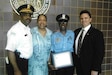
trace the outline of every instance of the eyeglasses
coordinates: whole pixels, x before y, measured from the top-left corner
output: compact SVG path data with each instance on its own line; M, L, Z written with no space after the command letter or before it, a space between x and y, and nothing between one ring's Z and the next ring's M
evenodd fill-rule
M22 16L32 16L33 13L27 13L24 12L20 13Z
M69 22L60 22L60 24L67 24Z

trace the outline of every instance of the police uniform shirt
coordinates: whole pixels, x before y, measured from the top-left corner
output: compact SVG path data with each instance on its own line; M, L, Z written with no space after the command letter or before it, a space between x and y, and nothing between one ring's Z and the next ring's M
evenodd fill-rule
M20 58L23 58L28 59L30 56L31 58L31 56L33 52L32 41L32 37L29 26L25 26L22 22L21 24L21 21L20 21L13 26L12 27L8 32L7 35L7 41L6 50L11 50L9 51L15 52L17 50L19 53L20 51Z
M64 35L60 32L56 32L52 35L51 40L52 43L51 48L52 51L57 53L60 52L68 51L73 52L73 48L74 38L74 32L70 30L67 30L66 34Z

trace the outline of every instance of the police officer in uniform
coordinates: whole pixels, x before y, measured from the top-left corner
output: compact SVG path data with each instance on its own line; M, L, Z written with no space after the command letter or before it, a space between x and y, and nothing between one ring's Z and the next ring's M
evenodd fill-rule
M73 50L74 36L74 32L72 30L68 30L67 27L69 19L69 16L66 14L59 14L56 18L57 21L59 25L59 31L58 31L54 33L53 34L51 38L52 44L51 49L53 53L58 53L67 51L71 52L72 56L73 54ZM58 75L73 75L74 71L74 67L72 66L67 66L69 67L65 67L57 69L56 68L55 74ZM65 58L66 60L66 57Z
M28 4L25 4L21 6L16 10L19 12L20 16L20 20L10 28L7 34L7 44L5 50L6 48L8 59L9 59L9 63L8 62L6 63L11 65L7 70L8 74L9 75L28 75L28 60L31 56L33 51L32 44L32 36L30 31L29 24L31 21L31 17L34 11L34 7L32 5ZM12 65L12 70L11 72L11 67Z

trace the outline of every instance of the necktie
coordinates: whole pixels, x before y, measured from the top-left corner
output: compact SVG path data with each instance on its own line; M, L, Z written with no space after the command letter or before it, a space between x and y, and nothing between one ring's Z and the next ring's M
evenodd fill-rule
M77 54L80 58L80 51L82 43L82 38L84 30L83 29L79 37L78 42L77 50Z

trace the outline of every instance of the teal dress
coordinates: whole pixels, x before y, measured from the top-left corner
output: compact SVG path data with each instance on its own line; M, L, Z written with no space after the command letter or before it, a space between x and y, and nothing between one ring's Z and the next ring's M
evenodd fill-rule
M51 37L52 31L46 28L47 32L44 38L38 31L38 27L34 27L31 31L32 32L33 46L33 54L31 58L29 59L28 68L28 75L48 75L48 69L47 62L49 59L51 47Z

